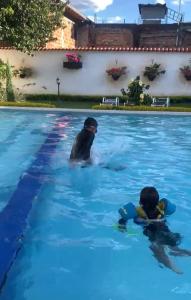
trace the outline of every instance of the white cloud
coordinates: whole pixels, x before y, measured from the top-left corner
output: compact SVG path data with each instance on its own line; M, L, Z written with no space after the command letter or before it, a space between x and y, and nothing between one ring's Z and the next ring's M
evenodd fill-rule
M80 10L83 11L89 9L94 10L96 12L105 10L107 7L113 3L113 0L71 0L70 2L75 8Z
M166 4L166 1L164 0L156 0L156 3L162 4Z
M180 3L180 1L178 0L173 0L172 3L173 4L178 6ZM191 0L182 0L181 3L182 5L186 5L184 4L191 2Z

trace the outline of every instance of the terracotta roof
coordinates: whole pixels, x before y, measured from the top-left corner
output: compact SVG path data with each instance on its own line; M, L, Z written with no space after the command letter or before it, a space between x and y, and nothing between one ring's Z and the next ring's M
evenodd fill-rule
M109 51L117 51L133 52L186 52L191 53L191 47L177 47L172 48L162 47L161 48L157 47L144 47L140 48L132 47L77 47L75 48L53 48L51 49L43 48L39 51L88 51L92 52L96 51L100 52ZM14 48L8 47L0 47L0 49L5 50L14 50Z

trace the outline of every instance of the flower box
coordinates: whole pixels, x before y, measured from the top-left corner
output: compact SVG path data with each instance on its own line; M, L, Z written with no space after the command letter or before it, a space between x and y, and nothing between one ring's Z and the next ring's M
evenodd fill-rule
M187 81L191 81L191 65L186 65L188 66L185 66L181 68L180 69L180 70L184 77Z
M149 81L154 81L156 77L158 77L160 75L165 73L166 72L165 70L161 70L160 66L162 65L155 63L152 61L152 64L148 66L146 66L144 71L143 75L148 78Z
M106 72L110 77L111 75L112 79L116 81L117 80L123 75L126 74L126 66L122 67L114 67L110 69L106 70Z
M154 81L154 79L155 79L157 75L153 74L149 74L148 72L147 77L149 81Z
M191 75L187 75L185 74L184 76L186 80L191 81Z
M30 67L22 67L19 69L14 70L14 73L13 71L14 76L18 77L22 79L25 78L29 78L33 76L33 69Z
M113 79L114 80L118 80L119 79L121 75L113 74L111 74L111 76Z
M63 65L64 68L73 69L78 69L82 68L82 62L66 61L68 62L64 62Z

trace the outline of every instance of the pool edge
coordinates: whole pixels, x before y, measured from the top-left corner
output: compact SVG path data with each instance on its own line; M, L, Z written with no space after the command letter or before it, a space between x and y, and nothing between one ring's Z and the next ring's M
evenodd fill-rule
M53 108L35 107L37 108L31 107L15 107L1 106L0 109L5 110L19 110L32 111L36 111L61 112L66 112L87 113L91 113L104 114L102 113L109 114L130 114L149 115L162 115L187 116L191 116L191 112L184 112L164 111L139 111L133 110L135 111L110 110L104 110L86 109L58 108Z

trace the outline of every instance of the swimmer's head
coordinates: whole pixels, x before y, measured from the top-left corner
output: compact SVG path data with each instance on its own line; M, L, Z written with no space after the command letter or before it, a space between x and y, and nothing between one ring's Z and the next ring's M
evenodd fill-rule
M94 133L98 132L97 131L98 124L96 120L93 118L89 117L85 120L84 124L84 128L89 130L93 132Z
M155 209L159 202L159 196L158 192L155 187L146 187L142 189L140 195L140 202L139 202L141 206L142 206L145 211L151 211Z

